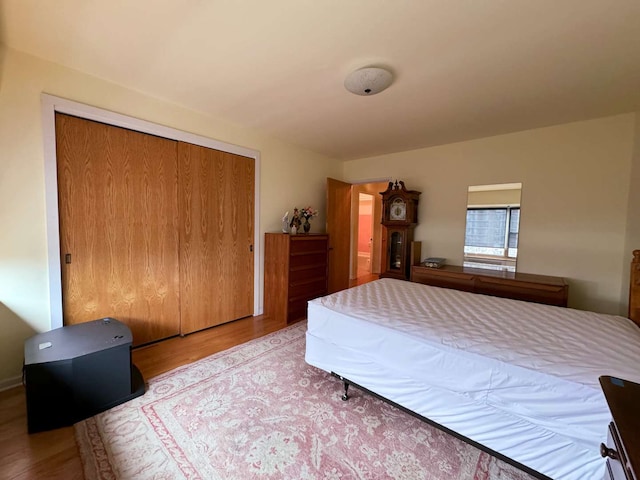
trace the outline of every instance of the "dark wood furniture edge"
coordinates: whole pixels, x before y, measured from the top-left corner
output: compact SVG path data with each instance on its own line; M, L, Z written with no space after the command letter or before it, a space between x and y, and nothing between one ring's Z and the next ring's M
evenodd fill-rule
M623 466L628 476L631 473L630 478L636 478L640 468L640 417L638 413L638 406L640 402L640 385L629 381L609 376L600 376L599 381L611 413L617 434L621 443L623 458L627 460Z
M495 271L451 265L446 265L440 268L432 268L421 266L411 266L411 281L428 285L449 288L483 294L566 307L568 299L568 284L564 278L543 275Z
M640 327L640 250L633 250L633 258L631 263L630 274L629 297L629 302L628 317Z
M328 270L328 244L329 236L325 233L315 233L291 234L279 232L265 232L264 277L264 314L281 321L283 325L290 324L305 318L308 300L327 294Z

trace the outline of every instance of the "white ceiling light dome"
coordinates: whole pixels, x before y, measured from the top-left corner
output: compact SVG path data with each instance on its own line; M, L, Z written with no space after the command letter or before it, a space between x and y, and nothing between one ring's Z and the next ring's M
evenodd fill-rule
M344 84L346 89L351 92L358 95L367 96L373 95L381 92L387 88L392 84L393 78L392 73L385 69L377 67L365 67L357 70L349 74L346 78Z

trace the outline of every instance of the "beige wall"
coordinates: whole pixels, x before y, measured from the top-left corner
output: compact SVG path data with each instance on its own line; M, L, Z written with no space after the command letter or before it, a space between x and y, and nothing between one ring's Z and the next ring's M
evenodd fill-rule
M295 206L310 205L320 210L320 215L313 220L315 231L323 231L325 223L325 177L341 177L341 167L339 162L289 145L254 131L250 131L110 83L15 51L0 49L0 182L0 224L3 230L0 239L0 388L16 381L20 373L23 357L23 341L33 334L50 329L45 211L44 168L40 97L43 92L218 140L261 151L260 204L260 228L262 232L280 230L282 214Z
M632 251L640 249L640 112L636 114L635 131L630 180L630 186L629 198L627 208L627 229L625 241L622 281L623 285L629 281L630 271L630 264L632 257ZM621 303L628 303L628 289L621 289Z
M462 264L467 190L470 185L522 182L518 271L563 276L570 282L569 304L573 307L609 313L626 313L626 305L620 305L621 294L628 286L622 280L624 266L630 258L629 245L638 240L637 193L635 197L636 211L631 211L629 194L634 138L637 134L635 114L621 115L400 153L345 162L345 181L357 182L361 179L390 177L405 180L407 188L421 191L418 226L414 238L422 241L422 257L444 256L452 264ZM627 233L627 223L634 225L635 234ZM638 161L636 157L636 186Z

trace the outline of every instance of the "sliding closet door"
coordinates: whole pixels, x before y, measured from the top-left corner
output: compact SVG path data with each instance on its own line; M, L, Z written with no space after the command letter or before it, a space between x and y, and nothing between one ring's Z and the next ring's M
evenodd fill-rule
M186 334L253 314L254 230L254 177L255 167L253 159L180 142L178 146L180 233L180 271L181 333Z
M136 345L178 334L180 321L179 294L177 183L177 142L56 113L56 131L64 324L73 324L110 316L122 321L131 328Z

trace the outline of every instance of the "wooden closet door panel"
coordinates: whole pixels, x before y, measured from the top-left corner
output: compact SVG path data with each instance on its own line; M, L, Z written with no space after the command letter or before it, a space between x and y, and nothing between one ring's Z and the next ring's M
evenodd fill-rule
M252 315L254 308L254 263L255 259L253 250L254 234L255 163L254 159L228 153L224 153L226 175L229 179L223 204L227 205L224 211L230 214L229 222L224 225L231 225L231 231L227 231L225 236L227 245L232 247L225 257L225 268L228 273L226 280L234 295L226 299L227 307L233 320Z
M179 334L179 293L177 183L177 143L173 141L95 122L56 113L56 129L64 324L74 324L111 315L131 327L135 345ZM71 254L71 263L64 262L67 254Z
M178 145L179 173L180 249L181 323L181 333L186 334L253 314L253 276L254 256L252 252L254 211L254 160L182 142Z

